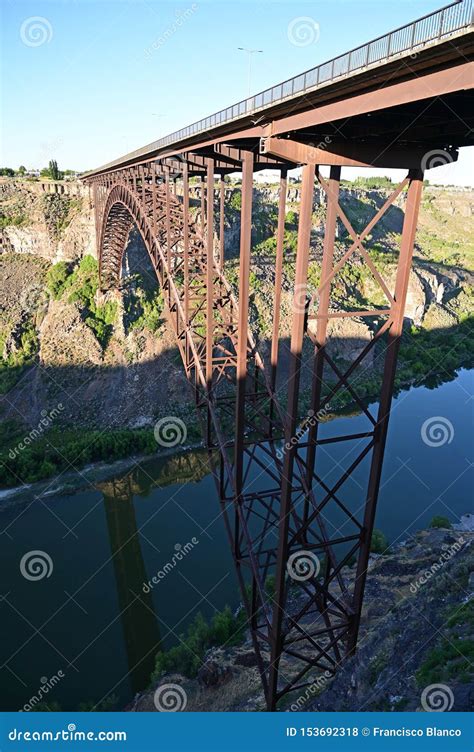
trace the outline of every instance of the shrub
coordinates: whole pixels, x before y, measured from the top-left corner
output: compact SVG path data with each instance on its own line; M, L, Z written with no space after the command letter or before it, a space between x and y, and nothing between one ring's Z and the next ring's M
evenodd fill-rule
M435 515L432 519L429 525L430 528L442 528L451 529L452 527L451 523L447 517L439 515Z
M48 271L46 277L46 284L49 291L54 299L60 298L64 290L65 284L70 272L69 271L69 267L67 263L63 261L61 261L51 267Z
M385 553L389 546L388 541L384 533L380 530L374 528L372 536L370 549L372 553L382 554Z
M230 607L226 606L223 611L216 613L209 624L199 612L189 627L187 636L182 635L180 644L173 647L167 651L159 651L156 657L155 669L151 678L153 683L158 681L163 674L175 671L190 678L195 677L203 661L205 653L210 647L220 645L234 645L242 642L245 622L245 613L242 609L236 617L232 613Z

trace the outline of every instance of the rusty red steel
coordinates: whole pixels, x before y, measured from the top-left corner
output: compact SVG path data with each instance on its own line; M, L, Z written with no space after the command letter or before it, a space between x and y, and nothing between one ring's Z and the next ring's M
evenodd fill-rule
M269 709L273 709L284 695L305 685L305 675L315 669L333 672L356 645L396 360L422 180L419 173L411 173L400 185L408 187L408 204L395 289L388 297L386 307L364 313L380 322L379 329L350 368L343 374L325 350L329 318L361 315L359 311L331 311L331 283L334 278L334 242L337 218L343 216L355 248L345 254L345 264L361 246L365 233L355 233L339 204L340 167L333 167L326 181L312 163L304 165L295 276L295 298L289 360L288 393L286 404L277 381L279 362L279 320L284 246L283 233L287 185L286 166L281 172L275 282L275 313L270 362L265 364L249 328L253 164L255 153L243 151L239 289L238 302L225 276L219 255L214 248L214 162L207 158L205 224L190 219L189 166L183 163L181 196L174 195L170 182L170 167L128 168L110 178L101 176L93 181L100 260L101 285L103 289L119 286L122 259L130 230L136 224L148 251L167 302L167 316L175 331L186 373L196 389L197 404L204 410L205 434L213 465ZM331 488L318 473L317 446L331 440L318 440L318 421L309 423L308 430L295 441L301 416L300 391L301 362L304 339L309 336L314 345L311 412L316 415L341 390L348 389L355 403L368 415L368 409L349 380L352 372L379 341L388 335L385 372L378 418L370 416L372 431L333 440L364 442L359 454ZM327 213L319 294L301 305L297 297L307 285L314 183L315 177L327 195ZM339 490L366 456L372 457L368 490L361 519L339 499ZM325 574L301 581L297 614L288 605L291 581L288 574L289 561L300 554L325 560ZM331 502L344 512L351 534L332 534L328 529L327 505ZM337 381L322 399L323 368L332 369ZM344 570L355 555L358 561L352 592L345 579ZM282 680L281 658L293 660L295 676ZM401 188L395 190L378 215L379 219L399 195ZM279 448L283 436L287 449L282 456ZM228 425L235 425L234 438L228 436ZM274 578L274 593L270 594L268 584ZM315 331L309 327L312 319L317 322ZM310 314L317 301L317 315Z
M379 92L363 72L359 91L345 89L336 101L315 104L308 99L299 107L271 109L262 127L224 124L219 133L203 134L149 154L140 153L84 176L92 187L102 290L119 287L123 257L131 227L136 226L147 249L166 302L167 317L175 333L184 368L194 390L241 591L268 709L275 710L282 698L312 684L321 672L333 674L356 649L405 307L423 180L424 153L442 148L449 162L457 158L457 147L473 140L460 128L456 105L467 123L472 121L472 91L471 32L464 34L457 61L454 42L439 44L439 61L432 49L418 53L416 76L396 74ZM274 270L271 341L266 346L250 323L254 172L264 169L275 169L280 177ZM404 168L407 172L364 228L355 229L343 207L340 167L381 164ZM288 170L302 169L290 342L283 341L281 308L285 265L290 263L285 247L285 217L289 187ZM395 278L387 279L378 271L367 247L376 224L405 197L405 213ZM371 309L347 310L334 294L338 276L355 257L366 267L385 302ZM241 174L239 273L236 290L226 277L225 202L235 189L224 178L235 171ZM348 364L337 361L329 346L332 321L349 318L371 322L372 336ZM320 438L320 418L332 410L344 393L368 421L367 431ZM375 353L383 364L377 414L371 413L358 384L361 371ZM343 441L349 448L337 478L323 473L320 453ZM324 196L326 217L322 244L311 230L315 184ZM346 483L366 468L366 485L356 504L345 499ZM317 291L308 282L308 270L316 249L320 259L320 278ZM394 136L393 106L402 119L409 104L415 108L411 126L402 121ZM337 139L313 144L338 116ZM302 388L302 367L310 374L310 392ZM370 133L361 139L367 113L372 113ZM426 135L419 131L420 118L426 120ZM329 178L322 174L321 165L329 165ZM345 142L339 138L344 126L348 132Z

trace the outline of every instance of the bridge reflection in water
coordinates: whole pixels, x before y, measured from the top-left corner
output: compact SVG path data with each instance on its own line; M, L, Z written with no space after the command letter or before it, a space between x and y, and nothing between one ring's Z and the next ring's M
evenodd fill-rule
M148 686L155 664L155 657L160 647L160 632L150 591L144 593L143 586L148 580L143 558L134 507L134 487L133 476L129 474L122 478L100 483L96 486L103 494L117 589L118 601L128 663L131 690L135 694Z

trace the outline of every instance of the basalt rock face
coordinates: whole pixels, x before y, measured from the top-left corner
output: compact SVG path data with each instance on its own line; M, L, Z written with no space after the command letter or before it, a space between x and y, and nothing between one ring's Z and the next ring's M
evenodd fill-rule
M473 649L472 625L474 596L474 534L464 522L462 530L432 529L419 532L381 556L374 556L370 563L357 654L342 665L334 677L315 671L309 675L309 686L288 696L278 708L282 711L426 711L436 709L429 704L440 700L432 697L431 685L442 684L442 701L447 703L445 709L471 711L474 694L474 676L469 658ZM187 695L186 711L261 711L266 708L250 640L248 635L243 644L233 648L217 647L209 650L196 677L191 679L177 673L164 675L152 689L136 697L133 706L125 709L139 712L155 711L154 697L157 690L171 683L179 685ZM281 666L285 676L296 674L296 665L286 658ZM293 586L290 599L291 609L297 612L299 603L298 586ZM349 582L355 578L354 566L348 573Z
M151 262L137 231L132 231L122 266L122 289L95 297L95 306L117 305L113 332L105 345L88 323L89 314L79 299L70 300L67 292L55 300L47 291L46 276L51 264L64 259L76 265L83 256L96 254L93 215L88 188L79 183L59 185L0 180L1 243L0 248L0 353L5 363L14 361L27 335L37 339L37 374L25 374L21 387L34 383L38 398L25 401L13 386L6 409L9 416L18 397L26 422L34 421L38 407L50 408L65 394L54 386L65 378L80 387L81 408L71 400L70 416L77 427L109 425L111 415L115 427L152 426L159 415L173 413L176 401L192 404L192 396L184 377L173 335L164 320L154 332L135 324L130 315L130 288L136 298L158 287ZM467 191L443 191L427 188L421 209L414 263L410 276L405 316L407 325L427 330L452 330L472 309L471 291L474 286L469 238L473 225L474 194ZM251 269L250 324L263 356L268 360L273 321L272 304L275 280L275 255L273 243L279 185L259 182L254 189L253 235L254 241ZM281 301L279 383L284 384L288 373L300 183L289 181L284 265ZM355 256L348 274L338 274L333 283L337 311L387 306L386 297L362 258ZM375 327L368 318L330 320L328 353L336 362L351 363L373 339ZM396 256L403 221L403 195L367 242L367 249L376 248L375 264L382 275L393 288ZM239 216L239 185L230 182L226 190L226 274L238 296ZM340 200L354 227L359 230L371 215L384 204L390 190L366 190L342 186ZM325 192L315 187L308 290L314 295L319 285L325 210ZM381 360L373 348L365 360L364 367L379 376ZM343 225L339 226L335 259L345 251ZM47 368L58 370L46 387L40 388ZM302 389L310 390L310 367L302 375ZM303 356L311 359L313 349L307 337ZM315 332L315 319L308 321L309 330Z
M47 183L20 181L0 181L0 209L3 217L10 221L2 230L2 248L18 253L34 255L48 260L53 263L60 261L73 261L86 255L96 256L95 222L88 188L80 183L72 183L61 186L61 192L50 191L51 184Z

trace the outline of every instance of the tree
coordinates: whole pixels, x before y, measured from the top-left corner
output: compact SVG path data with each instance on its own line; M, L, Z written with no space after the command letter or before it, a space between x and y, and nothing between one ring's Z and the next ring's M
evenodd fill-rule
M4 167L2 168L0 168L0 175L2 176L13 177L15 173L13 169L12 168Z
M380 530L374 528L372 536L370 551L373 553L381 554L385 553L389 546L388 541L384 533Z
M62 179L62 175L59 170L58 165L56 160L50 160L49 165L49 172L51 179L55 180L59 180Z
M21 164L17 171L20 176L24 176L26 173L26 167L22 165Z

